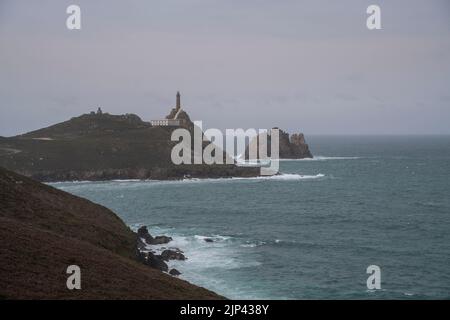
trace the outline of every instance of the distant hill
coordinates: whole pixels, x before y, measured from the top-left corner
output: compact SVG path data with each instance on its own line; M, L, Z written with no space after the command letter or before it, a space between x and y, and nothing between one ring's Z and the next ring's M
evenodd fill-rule
M165 127L153 126L149 123L142 120L135 114L117 115L91 113L82 115L52 126L13 137L0 139L0 165L6 168L41 181L92 180L131 179L177 179L185 177L220 177L243 176L256 176L260 171L256 168L244 168L233 165L173 165L170 157L172 148L177 143L170 141L171 134L175 127ZM186 113L182 115L189 119Z
M136 259L136 244L137 236L109 209L6 170L0 167L0 299L218 299L222 298L214 293L163 273L140 263ZM68 266L74 264L81 267L81 290L68 290L66 286L67 275L66 270Z
M44 139L48 138L60 140L67 140L79 138L84 136L108 134L122 132L134 129L142 129L151 127L150 123L142 121L139 116L134 114L116 115L111 115L106 113L98 114L93 113L89 114L85 114L57 124L21 135L16 137L27 138Z

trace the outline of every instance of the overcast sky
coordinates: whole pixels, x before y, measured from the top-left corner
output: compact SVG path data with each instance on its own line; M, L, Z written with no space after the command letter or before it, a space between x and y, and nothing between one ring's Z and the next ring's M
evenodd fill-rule
M228 0L171 0L157 1L65 0L43 1L0 0L0 135L9 136L50 125L90 111L100 106L112 114L136 113L145 120L162 118L175 103L175 92L181 90L182 104L193 120L203 120L204 127L231 128L269 128L275 126L294 132L302 131L307 134L450 134L450 0L413 1L409 0L300 1ZM382 30L368 30L366 26L366 7L377 3L381 8ZM74 3L81 7L82 30L66 29L66 7Z

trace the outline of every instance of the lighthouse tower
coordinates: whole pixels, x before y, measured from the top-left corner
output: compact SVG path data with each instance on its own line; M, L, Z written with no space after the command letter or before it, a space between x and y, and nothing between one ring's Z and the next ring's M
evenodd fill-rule
M177 91L176 98L176 110L178 111L181 107L181 97L179 91Z
M179 91L177 91L176 98L176 104L175 108L172 108L169 115L164 119L154 120L150 120L151 125L154 126L179 126L183 124L185 121L187 117L188 121L190 119L181 107L181 96ZM181 118L178 118L179 115L181 115Z

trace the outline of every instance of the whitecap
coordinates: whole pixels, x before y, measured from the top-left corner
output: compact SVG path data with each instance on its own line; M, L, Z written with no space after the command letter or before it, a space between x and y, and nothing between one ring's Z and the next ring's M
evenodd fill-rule
M208 242L204 240L209 239L213 240L212 241L212 242L225 241L231 239L231 237L227 236L218 235L206 236L198 235L194 235L194 238L199 241L206 242Z
M268 177L267 178L267 179L276 180L302 180L317 179L325 177L325 175L321 173L314 175L289 174L284 174L276 175ZM267 177L258 177L259 178L263 179Z
M220 182L222 183L239 181L270 180L305 180L322 178L326 176L321 173L314 175L307 175L287 173L280 173L275 175L269 176L243 177L215 178L186 178L179 180L137 180L133 179L125 180L95 181L81 181L59 182L47 183L63 190L72 189L77 186L81 186L85 184L94 187L98 190L103 189L114 189L118 187L135 188L145 188L151 186L157 186L163 184L174 184L197 183L211 183Z
M338 160L354 160L361 159L361 157L353 156L314 156L313 158L293 159L278 159L278 160L283 162L292 161L319 161Z
M265 245L267 243L264 241L248 241L245 243L240 245L241 247L248 248L253 248Z

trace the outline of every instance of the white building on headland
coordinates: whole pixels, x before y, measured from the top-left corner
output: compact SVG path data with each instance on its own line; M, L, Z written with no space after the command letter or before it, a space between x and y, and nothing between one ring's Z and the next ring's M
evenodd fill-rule
M182 122L182 120L177 118L179 117L178 116L182 110L181 105L181 101L180 94L181 93L177 92L176 99L176 105L175 109L170 113L174 113L174 115L173 116L169 115L166 119L156 120L150 120L150 122L152 126L180 126Z

